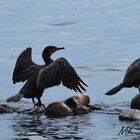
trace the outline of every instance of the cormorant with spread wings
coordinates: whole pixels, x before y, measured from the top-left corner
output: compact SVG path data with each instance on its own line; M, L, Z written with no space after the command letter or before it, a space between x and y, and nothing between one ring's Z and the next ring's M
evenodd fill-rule
M51 87L60 85L61 83L66 87L77 92L87 91L86 90L83 86L87 86L78 75L74 69L65 58L59 58L55 60L51 59L51 55L56 51L64 49L65 48L60 48L53 46L48 46L43 50L42 55L43 59L45 63L44 65L38 65L33 62L31 56L32 48L28 48L23 51L19 56L16 63L13 73L13 83L27 81L24 85L16 95L12 96L7 99L7 102L17 102L24 97L25 98L32 98L33 103L38 106L42 104L40 99L45 89ZM35 98L37 98L38 102L39 103L35 103L34 97Z

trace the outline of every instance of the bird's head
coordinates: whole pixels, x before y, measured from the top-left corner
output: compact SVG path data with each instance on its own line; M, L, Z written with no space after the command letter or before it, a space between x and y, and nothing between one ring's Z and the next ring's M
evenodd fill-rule
M46 49L43 50L43 54L49 55L50 56L55 52L59 50L65 49L63 47L49 46L48 46L44 48Z
M50 46L46 46L48 47L45 47L43 51L42 56L46 64L49 64L50 62L50 56L55 52L59 50L65 49L62 47Z

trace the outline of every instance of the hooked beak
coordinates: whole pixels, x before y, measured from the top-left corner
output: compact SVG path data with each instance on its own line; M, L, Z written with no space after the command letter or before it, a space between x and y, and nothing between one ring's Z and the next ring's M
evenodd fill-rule
M60 47L59 49L58 47L56 48L51 51L50 50L50 55L56 52L57 51L64 49L66 49L64 47Z
M54 49L52 53L53 53L60 50L65 49L64 47L60 47L59 49L58 47Z
M63 47L59 47L61 48L56 48L56 51L61 50L66 48Z

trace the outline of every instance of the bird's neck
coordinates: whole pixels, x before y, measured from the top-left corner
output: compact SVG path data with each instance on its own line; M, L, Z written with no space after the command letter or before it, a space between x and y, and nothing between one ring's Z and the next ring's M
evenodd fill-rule
M50 55L49 54L45 55L47 54L43 55L42 56L44 61L46 65L48 65L54 61L52 60Z

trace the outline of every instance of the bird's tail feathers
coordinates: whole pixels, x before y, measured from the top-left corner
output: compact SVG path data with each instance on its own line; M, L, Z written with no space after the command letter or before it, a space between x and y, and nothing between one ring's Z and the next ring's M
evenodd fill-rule
M22 99L24 95L20 93L17 94L12 96L7 99L7 102L17 102Z
M112 95L117 93L118 92L123 88L123 84L119 84L119 85L110 90L106 93L104 94L107 95Z

